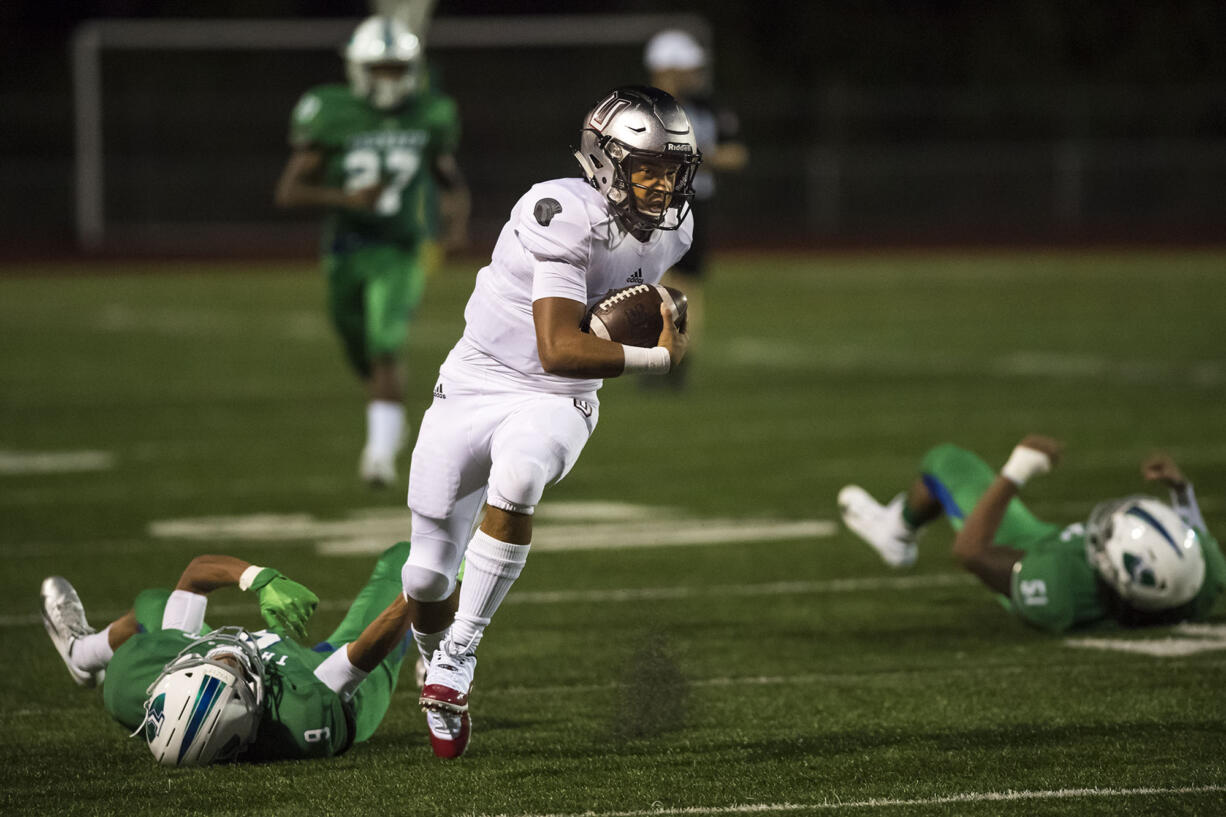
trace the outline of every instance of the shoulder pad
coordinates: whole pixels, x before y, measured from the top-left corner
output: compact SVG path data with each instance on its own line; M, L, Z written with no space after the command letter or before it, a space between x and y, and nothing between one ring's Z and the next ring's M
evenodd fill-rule
M320 86L310 89L300 98L294 109L291 117L290 138L291 145L296 148L303 148L327 142L328 131L338 116L344 117L344 109L352 99L352 95L347 86L333 84Z
M524 247L539 259L560 261L581 267L587 265L593 234L593 225L587 204L576 192L557 182L545 182L534 186L521 198L517 208L515 231Z

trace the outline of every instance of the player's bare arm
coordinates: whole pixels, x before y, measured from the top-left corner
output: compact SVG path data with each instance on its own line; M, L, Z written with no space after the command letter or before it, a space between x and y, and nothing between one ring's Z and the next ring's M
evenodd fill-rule
M543 368L551 374L580 378L606 378L618 376L624 372L626 351L622 344L604 340L579 329L586 310L583 303L563 298L543 298L534 302L533 309L538 351ZM688 344L687 336L676 328L674 322L675 316L668 305L660 304L663 327L657 345L667 350L671 364L675 366L684 357Z
M1141 467L1143 477L1148 480L1160 482L1169 488L1178 491L1187 487L1188 481L1186 477L1170 455L1164 452L1157 452L1146 458Z
M237 586L244 571L252 565L248 562L231 556L206 554L195 557L183 571L175 589L203 595L207 595L217 589L224 587Z
M326 208L340 208L361 211L372 211L383 191L383 186L379 184L354 190L347 190L322 184L321 179L326 157L322 151L310 149L299 149L292 153L278 181L274 200L279 208L321 207Z
M532 304L538 352L543 369L551 374L577 378L601 378L616 377L623 372L625 361L622 345L581 332L580 326L586 311L585 303L564 298L540 298Z
M435 158L431 170L440 192L439 201L439 213L442 224L442 244L449 249L456 249L464 246L467 241L467 227L471 209L471 198L469 190L454 155L446 153Z
M416 611L416 603L411 601L400 595L373 621L363 630L362 634L347 646L347 656L353 665L364 672L371 672L406 636Z
M994 544L994 540L1010 502L1018 493L1022 484L1032 475L1045 472L1058 462L1062 454L1062 445L1052 438L1031 434L1019 443L1009 461L968 516L954 541L953 552L960 565L976 576L989 588L1005 595L1009 595L1013 567L1024 555L1023 551Z
M318 598L306 587L288 578L273 568L261 567L231 556L210 554L198 556L192 560L182 574L175 589L199 595L206 595L220 588L234 586L257 593L262 616L271 629L301 638L306 638L306 624L318 606Z

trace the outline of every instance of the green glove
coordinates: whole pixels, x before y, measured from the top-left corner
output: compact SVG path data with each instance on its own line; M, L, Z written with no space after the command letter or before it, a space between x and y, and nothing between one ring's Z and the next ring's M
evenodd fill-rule
M288 578L273 568L262 568L255 576L247 589L256 591L262 616L272 630L288 634L303 641L307 636L305 625L317 608L319 599L309 588Z

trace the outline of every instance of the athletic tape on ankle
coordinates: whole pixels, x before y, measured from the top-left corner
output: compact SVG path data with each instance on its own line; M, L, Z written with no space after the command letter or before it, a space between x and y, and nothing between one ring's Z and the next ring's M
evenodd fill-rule
M1032 477L1049 472L1051 468L1051 459L1046 453L1019 444L1013 451L1000 473L1020 488Z
M653 374L664 374L668 372L671 366L671 358L667 349L660 346L646 348L623 345L623 349L625 361L623 373L628 374L642 373Z

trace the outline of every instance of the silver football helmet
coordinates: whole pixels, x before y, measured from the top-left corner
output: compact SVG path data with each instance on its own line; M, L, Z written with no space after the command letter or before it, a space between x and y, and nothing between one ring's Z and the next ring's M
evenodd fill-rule
M157 762L169 766L192 766L232 760L256 737L263 710L265 682L263 663L252 635L240 627L226 627L211 632L192 642L171 661L148 688L144 719L133 735L142 734Z
M372 16L359 25L343 51L350 85L355 95L368 99L377 109L390 110L397 107L418 90L420 83L422 52L420 41L400 20L390 17ZM396 79L374 76L370 67L383 64L403 65L403 72Z
M1188 526L1170 506L1146 496L1133 496L1098 504L1093 510L1087 524L1086 539L1087 559L1104 581L1117 592L1124 601L1138 610L1152 612L1172 609L1188 602L1200 591L1207 567L1197 531Z
M695 172L702 160L693 129L687 115L674 98L659 89L643 86L630 86L615 89L588 113L574 154L588 182L604 196L626 229L678 229L688 213L693 196L692 184ZM656 163L675 169L675 179L662 204L651 206L643 204L652 189L631 183L631 175L640 163ZM643 189L645 196L635 195L634 187Z

